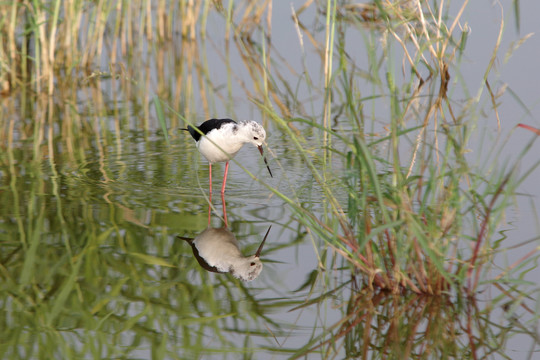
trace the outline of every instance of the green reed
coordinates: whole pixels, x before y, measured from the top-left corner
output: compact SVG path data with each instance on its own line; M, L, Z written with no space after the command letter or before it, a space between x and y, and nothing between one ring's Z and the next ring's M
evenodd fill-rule
M373 358L411 358L415 357L428 358L480 358L487 357L503 348L508 331L506 326L497 322L490 314L480 311L480 307L474 300L462 302L452 302L448 297L419 295L410 293L405 295L391 296L383 292L373 292L366 289L356 289L356 292L351 292L341 320L325 329L325 333L315 337L305 346L297 350L290 358L299 360L309 354L319 353L321 359L335 358L338 353L345 354L344 358L368 359ZM344 294L332 294L341 298ZM346 283L351 285L354 281Z
M375 1L365 17L372 23L361 22L354 8L340 7L333 1L328 1L324 10L326 14L324 58L324 97L320 120L315 116L286 117L266 101L258 106L291 140L291 144L299 153L321 190L327 213L319 218L300 206L298 200L272 189L292 206L301 222L347 260L353 268L365 275L363 282L368 286L399 293L405 289L418 293L437 294L447 293L454 289L472 294L476 291L484 266L489 266L498 227L520 183L538 164L521 175L516 167L500 164L497 158L486 164L488 169L476 165L467 157L481 106L480 97L470 99L466 106L458 107L451 100L453 69L459 69L460 54L466 51L467 31L457 31L467 2L463 3L454 18L442 4L389 4ZM344 31L345 26L365 30L369 37L364 50L369 61L370 77L375 94L364 98L359 68L346 54ZM297 128L310 128L320 135L320 151L306 151L308 141ZM380 121L377 115L365 113L367 108L375 109L375 102L382 103L387 110ZM405 76L398 76L396 64L406 64ZM493 61L486 64L485 80L489 91L488 79ZM378 36L383 36L382 56L376 41ZM529 143L515 161L528 155ZM491 58L496 56L501 37L500 33ZM336 177L335 166L344 168ZM331 118L337 119L337 125L331 125ZM486 170L491 174L488 178L483 175Z

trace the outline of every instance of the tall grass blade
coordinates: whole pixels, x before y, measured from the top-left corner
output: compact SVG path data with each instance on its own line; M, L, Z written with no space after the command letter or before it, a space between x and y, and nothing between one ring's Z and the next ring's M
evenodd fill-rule
M168 134L167 122L166 121L162 106L161 101L158 96L154 96L153 101L156 113L157 118L163 132L167 145L170 145Z

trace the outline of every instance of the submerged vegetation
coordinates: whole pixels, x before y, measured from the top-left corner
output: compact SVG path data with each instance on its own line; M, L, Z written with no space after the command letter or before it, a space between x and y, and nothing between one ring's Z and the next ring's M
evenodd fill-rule
M171 265L180 262L173 248L154 248L135 240L138 229L149 227L138 220L119 191L118 179L143 178L151 184L156 180L125 160L125 154L137 158L138 145L125 139L135 133L148 155L170 152L169 138L179 141L178 128L226 113L233 118L244 106L274 134L269 148L276 156L271 165L282 170L280 184L260 182L285 203L301 225L314 245L319 267L303 288L310 288L308 298L285 300L297 310L321 304L329 298L340 298L343 319L299 349L278 349L295 357L318 350L326 359L344 350L348 357L367 357L369 352L418 354L424 351L439 357L472 357L504 346L505 326L498 327L494 342L488 345L490 314L476 311L475 295L493 285L499 294L488 307L503 306L510 319L518 307L538 320L538 313L526 301L539 298L539 289L522 277L538 266L537 238L511 246L526 248L526 254L503 270L494 267L493 257L508 249L504 225L522 182L540 165L540 160L524 170L520 165L536 141L537 128L520 124L520 131L502 135L498 107L504 90L493 71L503 32L502 21L490 56L474 89L460 71L470 35L466 19L468 1L376 1L365 3L331 0L287 4L291 31L282 45L283 29L272 28L274 7L281 6L272 1L54 1L10 2L0 6L0 89L3 99L0 129L1 202L14 205L3 213L1 276L13 298L0 300L10 309L18 308L29 328L78 329L78 322L89 321L92 329L84 336L73 331L76 344L89 335L135 329L134 343L148 341L156 359L178 350L178 333L157 332L143 319L160 317L172 320L162 328L188 328L189 324L210 323L184 344L188 352L200 354L204 333L222 327L247 334L245 348L249 348L250 333L271 340L284 334L241 283L194 286ZM246 298L253 317L273 326L273 330L238 330L226 320L243 311L233 306L224 310L216 295ZM189 177L190 171L176 166L174 156L162 155L151 172L167 185ZM149 186L133 192L134 201L166 210L173 196L166 192L153 197ZM301 186L287 174L290 164L278 155L292 150L294 164L308 173L315 186ZM194 297L210 299L183 309L168 293L181 288ZM92 198L105 198L107 215L92 224ZM194 216L166 222L174 229L195 230L193 223L206 223ZM526 138L519 153L508 156L504 148L512 135ZM84 354L119 356L88 342L80 351ZM92 303L91 311L81 310L86 318L70 317L61 310L66 306L85 308ZM49 239L51 247L39 241L48 230L57 225L62 229ZM95 189L86 194L80 185L94 178L101 179ZM228 349L239 345L218 335L219 343ZM117 210L130 224L124 228L116 222ZM60 273L48 278L46 270L52 263ZM102 277L111 292L101 298ZM485 127L497 130L496 140L485 133ZM523 332L540 343L526 323ZM69 205L65 199L78 199L83 205ZM120 274L142 274L129 281ZM414 344L420 334L426 337L426 343ZM309 195L323 200L310 206ZM89 232L80 231L80 218ZM342 282L333 287L335 273ZM31 336L12 341L31 342ZM14 324L4 319L5 330ZM390 341L407 333L403 341ZM125 254L111 250L118 245ZM374 326L389 319L390 325ZM164 229L163 238L173 235Z

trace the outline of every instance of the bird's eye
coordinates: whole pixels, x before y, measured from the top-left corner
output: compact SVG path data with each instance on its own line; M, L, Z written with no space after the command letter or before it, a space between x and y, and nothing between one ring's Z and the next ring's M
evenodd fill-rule
M251 266L255 266L256 263L255 262L251 262L250 265Z
M254 140L258 140L258 137L253 137Z

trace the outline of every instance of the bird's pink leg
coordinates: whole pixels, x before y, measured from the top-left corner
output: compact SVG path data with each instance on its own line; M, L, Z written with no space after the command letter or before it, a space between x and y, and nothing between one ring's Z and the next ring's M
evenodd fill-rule
M221 191L221 194L224 194L226 183L228 172L229 164L228 160L226 163L224 175L223 183Z
M226 204L224 196L224 193L221 193L222 203L224 217L225 227L228 228L228 220L227 215Z
M210 201L211 203L212 195L212 165L210 162L209 167L209 195Z
M209 199L208 218L208 226L210 226L211 220L211 212L212 194L212 165L213 164L209 163Z

